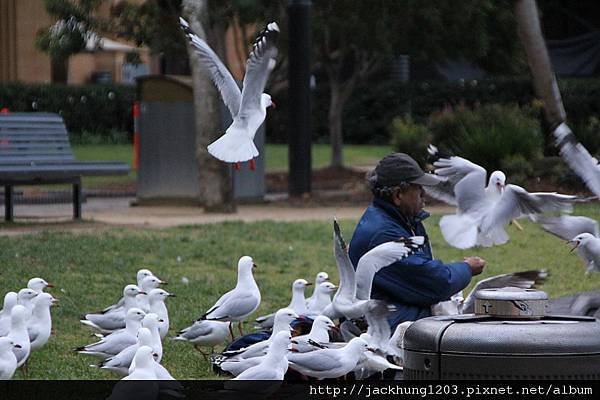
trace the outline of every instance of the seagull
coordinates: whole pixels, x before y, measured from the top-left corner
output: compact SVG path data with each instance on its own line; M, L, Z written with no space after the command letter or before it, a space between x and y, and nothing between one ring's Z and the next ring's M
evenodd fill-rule
M388 266L407 257L424 244L425 240L423 236L416 236L407 238L399 238L398 240L384 243L377 246L370 250L361 257L358 262L355 279L356 281L356 298L360 300L366 300L370 299L373 279L376 273L383 268Z
M338 222L334 220L334 254L340 277L340 283L337 291L333 298L331 306L327 306L323 311L323 315L325 315L332 319L343 317L350 319L360 318L365 315L369 307L368 303L370 298L370 288L373 277L378 270L390 264L384 264L380 261L378 265L371 265L365 261L361 264L359 259L361 281L360 293L362 298L358 298L357 293L357 276L359 270L355 271L348 255L347 245L342 237ZM418 247L418 243L422 243L423 239L418 237L405 239L401 237L395 247L402 249L403 247L410 248L410 251L400 250L396 255L401 258L405 257ZM370 253L366 253L363 257L369 254L369 257L376 252L375 248ZM390 263L395 259L389 259Z
M230 163L237 163L250 160L250 168L254 169L253 159L260 154L253 142L256 131L263 122L266 116L266 108L274 105L269 94L263 93L269 74L274 67L277 54L276 42L279 35L279 27L275 22L269 23L256 39L246 64L246 70L241 91L231 74L208 44L194 33L186 20L180 17L180 25L190 42L203 66L208 70L210 77L219 91L223 100L233 118L233 122L224 135L208 146L208 152L218 159Z
M316 301L318 289L319 285L324 282L329 281L329 277L327 273L325 272L319 272L316 276L314 284L313 291L312 295L306 300L307 302L307 308L310 309L313 307L313 303Z
M48 293L41 292L34 300L34 306L31 317L28 322L28 333L32 351L38 350L46 344L51 334L52 326L50 307L57 304L58 300Z
M281 381L288 369L288 360L286 356L290 345L291 335L289 331L280 331L275 335L268 348L267 354L261 358L261 362L257 365L249 368L238 375L234 380L267 380L272 381L276 380Z
M163 354L163 350L161 338L159 332L159 324L162 322L155 313L149 313L144 316L142 322L142 326L146 328L150 331L152 338L152 348L156 354L156 358L159 363Z
M318 285L315 291L316 296L310 307L308 307L307 313L309 316L318 315L328 306L331 304L331 295L336 292L337 288L333 283L329 282L323 282Z
M255 343L247 347L236 350L226 351L221 354L224 359L220 359L219 366L223 367L223 364L233 361L238 361L264 355L270 344L278 332L284 331L289 333L291 329L290 323L299 317L293 310L286 308L277 311L273 330L270 337L266 340Z
M582 216L560 216L558 217L552 217L540 218L538 221L544 230L551 233L573 245L572 251L576 250L587 266L586 274L593 272L600 272L600 232L597 220Z
M10 338L15 344L18 344L22 347L12 349L17 359L17 368L21 366L26 362L31 350L31 346L27 329L27 321L31 313L22 305L15 305L11 311L11 325L9 333L6 337Z
M556 140L555 144L559 149L560 154L563 159L585 183L587 186L595 195L600 197L600 166L597 159L592 156L582 144L578 142L576 138L568 126L563 122L552 132Z
M323 315L321 315L316 317L308 334L294 337L292 341L292 351L302 353L313 351L318 349L324 344L329 342L329 331L337 330L337 328L331 319Z
M363 352L369 349L366 341L359 337L352 339L348 344L341 348L337 349L323 349L305 353L290 353L288 356L290 367L304 375L320 379L331 378L337 378L345 375L355 368Z
M196 321L190 326L178 332L178 335L172 340L181 341L186 341L192 343L196 349L207 359L207 355L199 349L202 346L211 346L211 354L214 350L214 346L218 345L226 341L229 335L229 326L231 322L214 321L206 320L199 320L201 321Z
M141 288L143 279L149 276L155 276L150 270L146 269L139 269L136 275L137 286ZM125 296L123 296L118 302L114 304L103 309L100 313L104 313L108 312L115 311L123 306L125 301ZM131 305L136 307L137 305Z
M399 324L398 324L394 332L389 340L387 348L388 355L392 357L395 364L400 365L404 365L404 350L403 339L405 334L407 330L414 321L405 321Z
M23 288L18 292L17 297L17 304L24 306L30 315L33 309L34 305L33 301L36 296L38 296L38 292L34 290L27 288Z
M461 249L466 249L477 245L487 247L506 243L510 239L504 228L510 221L518 218L552 211L571 212L573 202L583 201L580 197L553 193L530 193L521 187L513 184L505 185L505 174L500 171L495 171L491 174L487 187L485 182L487 173L485 169L461 157L453 156L449 158L441 158L434 162L435 174L447 180L446 184L453 186L453 193L457 210L457 214L444 216L440 221L440 228L445 239L451 246ZM443 201L448 201L448 195L441 195L439 190L426 188L427 193Z
M135 355L138 349L143 346L147 346L153 348L154 341L151 333L149 329L143 327L138 330L135 343L126 347L117 354L102 361L97 367L115 372L123 375L127 375L132 364Z
M541 269L523 271L503 274L490 277L482 280L477 283L465 299L461 291L452 296L450 300L438 303L432 306L431 310L433 315L439 316L442 315L448 315L467 314L474 313L475 301L475 293L480 290L484 289L510 287L516 287L524 289L529 289L541 284L544 282L548 275L548 271Z
M218 300L199 320L212 320L238 322L238 327L241 335L243 335L242 326L242 321L256 310L260 304L261 298L260 291L253 277L252 270L257 267L250 256L242 256L238 263L238 272L237 283L234 289L221 296ZM230 324L229 328L232 339L235 338Z
M292 295L290 303L286 308L292 309L297 315L307 315L308 310L307 309L305 295L305 288L312 284L303 279L296 279L292 284ZM267 329L271 328L273 324L275 313L274 313L259 317L255 320L255 328Z
M163 321L159 325L159 332L162 339L166 338L169 328L169 319L168 312L166 306L164 302L168 297L176 297L175 294L170 293L164 290L159 288L160 289L153 289L148 293L148 297L150 312L157 314L158 318Z
M369 377L376 373L382 372L389 369L398 370L402 371L404 367L390 363L387 359L387 352L379 351L365 351L361 356L356 366L353 371L356 379L361 380ZM364 333L359 336L368 343L371 348L372 348L371 344L374 340L371 335L367 333Z
M155 276L148 276L143 278L139 287L141 291L136 297L137 302L137 306L147 313L150 312L150 308L148 296L146 296L151 290L156 289L160 287L160 285L165 285L168 283L160 279Z
M265 345L266 354L253 357L237 359L238 360L223 361L218 365L222 370L228 372L234 376L238 376L251 368L264 363L265 360L271 360L267 363L272 365L277 362L270 357L269 354L274 345L278 347L282 345L283 338L288 338L285 347L286 353L290 343L290 339L291 337L289 328L286 330L282 330L277 333L272 335L268 342ZM287 367L287 358L285 363Z
M0 336L6 336L10 329L10 325L11 311L14 306L17 305L18 297L17 293L13 292L7 292L4 298L3 308L0 312Z
M119 307L103 313L90 314L86 314L84 318L80 322L99 330L104 333L109 333L124 328L126 323L126 315L131 308L140 308L138 305L137 296L141 294L145 296L146 292L142 290L137 286L132 284L126 286L123 290L123 301L121 306Z
M45 288L53 288L54 286L43 279L41 278L33 278L28 281L27 287L37 292L37 293L41 293L43 292Z
M0 380L9 380L12 378L17 367L17 359L14 352L13 353L13 348L19 349L21 346L15 343L11 338L5 337L0 337Z
M134 357L135 367L133 371L127 376L122 380L157 380L158 378L154 368L153 361L154 353L152 348L148 346L142 346L137 349Z
M136 308L132 308L127 312L126 321L126 325L124 329L115 332L103 338L98 342L75 349L78 353L96 356L104 359L116 355L124 349L137 342L137 334L146 315L141 309Z

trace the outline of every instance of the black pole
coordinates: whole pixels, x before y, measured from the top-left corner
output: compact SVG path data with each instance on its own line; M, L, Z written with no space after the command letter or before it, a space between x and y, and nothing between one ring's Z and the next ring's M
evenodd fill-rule
M289 23L289 101L290 108L288 136L289 156L289 196L299 196L311 192L311 144L310 79L310 45L311 41L310 26L310 16L312 5L311 0L290 0L287 8Z

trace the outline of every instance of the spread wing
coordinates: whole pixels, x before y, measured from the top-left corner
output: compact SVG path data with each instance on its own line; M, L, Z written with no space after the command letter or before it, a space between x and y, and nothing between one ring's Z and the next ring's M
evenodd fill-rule
M489 288L516 287L524 289L532 288L543 283L549 274L544 270L529 270L527 271L523 271L499 275L484 279L478 282L465 300L461 309L460 314L474 313L474 294L479 290Z
M598 222L590 218L582 216L572 216L564 215L557 217L541 217L537 218L537 222L541 225L544 230L564 240L570 240L582 233L590 233L597 237L600 237L600 232Z
M233 118L239 113L242 100L242 96L239 87L231 74L215 53L206 42L196 35L191 29L187 21L180 17L180 25L198 56L200 61L210 74L210 77L217 87L225 104L228 108Z
M387 266L406 257L413 252L415 248L424 243L424 237L420 236L399 241L387 242L375 247L367 252L360 259L356 271L356 299L366 300L370 298L372 283L374 276L378 271Z
M497 227L505 226L512 220L526 215L539 214L546 212L568 212L572 211L572 204L582 200L576 196L565 195L554 193L530 193L521 187L516 185L507 185L500 198L495 205L491 213L487 214L480 229L484 232L490 231Z
M473 163L461 157L454 156L449 158L442 158L434 163L435 171L436 174L446 178L451 183L442 183L442 185L449 185L454 181L454 192L455 202L458 208L459 213L466 213L474 210L481 206L485 200L486 170L480 166ZM448 196L441 196L439 200L446 201L444 198ZM430 193L434 197L436 192Z
M578 142L572 132L566 124L562 123L554 130L553 134L556 139L556 144L559 149L561 156L565 161L584 182L588 187L596 196L600 196L600 166L597 159L592 156L583 145Z
M260 97L263 92L269 75L274 66L277 50L276 44L279 34L279 26L273 21L261 32L254 43L253 48L246 63L246 70L243 82L243 87L241 97L241 105L240 114L245 115L250 114L251 110L256 110L260 108Z
M334 297L334 301L339 297L351 301L354 299L356 291L355 271L348 255L348 248L341 234L340 227L336 220L334 220L334 254L340 278L340 281L338 289Z

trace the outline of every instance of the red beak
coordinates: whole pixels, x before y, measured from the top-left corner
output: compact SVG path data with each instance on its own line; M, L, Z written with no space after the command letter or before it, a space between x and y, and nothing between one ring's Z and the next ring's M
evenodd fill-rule
M273 101L271 101L271 107L275 109L276 107L277 109L276 103Z

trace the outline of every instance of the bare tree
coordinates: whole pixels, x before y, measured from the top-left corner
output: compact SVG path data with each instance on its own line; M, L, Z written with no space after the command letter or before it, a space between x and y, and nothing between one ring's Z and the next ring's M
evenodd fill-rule
M236 206L233 196L233 188L230 165L213 158L207 151L207 146L219 137L223 132L221 121L220 98L215 86L201 65L197 56L192 49L188 47L193 82L196 130L196 154L199 171L200 202L207 212L236 212ZM224 59L223 43L224 33L219 27L212 27L211 31L205 30L209 26L208 0L183 0L183 12L188 19L193 30L202 38L207 41L219 56Z
M544 103L544 109L547 122L552 127L566 120L566 115L557 83L552 67L546 46L542 34L536 2L535 0L520 0L516 2L516 8L515 13L519 29L519 35L527 55L527 59L532 75L536 94L541 98Z

